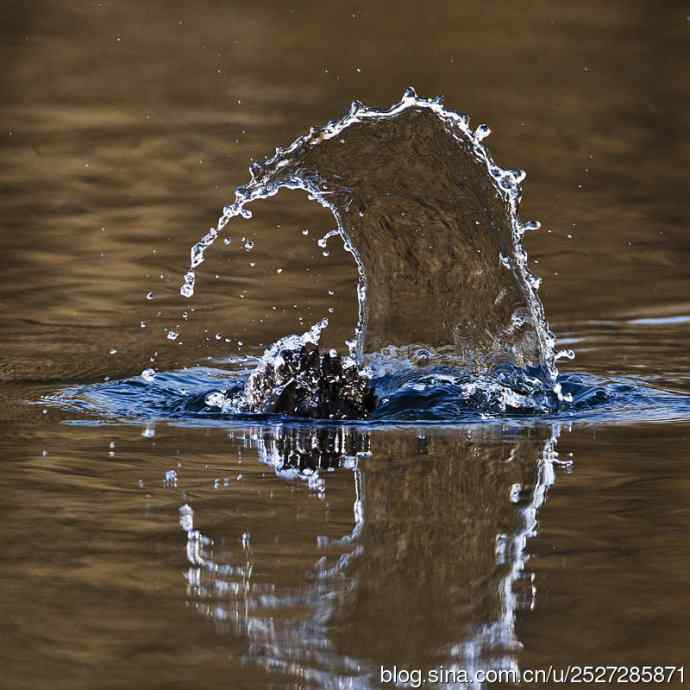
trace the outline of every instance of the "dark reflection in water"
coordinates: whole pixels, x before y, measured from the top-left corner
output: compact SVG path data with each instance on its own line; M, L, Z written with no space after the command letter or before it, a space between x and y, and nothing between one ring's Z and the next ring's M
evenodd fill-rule
M393 666L404 659L409 668L428 668L432 665L472 672L478 669L516 669L521 645L515 628L519 609L533 607L537 589L527 568L527 538L536 534L538 513L555 478L557 428L510 436L496 430L473 429L450 435L408 435L387 439L374 450L367 433L344 429L319 431L279 427L270 431L259 429L248 431L245 442L284 479L305 482L325 501L331 471L351 472L354 490L353 526L336 538L320 535L318 523L311 525L321 557L286 586L272 582L273 555L255 553L249 532L243 535L240 548L227 548L223 534L204 532L203 513L198 519L189 503L180 508L180 522L187 535L187 598L194 608L217 623L217 630L248 639L246 661L298 677L320 687L375 687L379 665Z

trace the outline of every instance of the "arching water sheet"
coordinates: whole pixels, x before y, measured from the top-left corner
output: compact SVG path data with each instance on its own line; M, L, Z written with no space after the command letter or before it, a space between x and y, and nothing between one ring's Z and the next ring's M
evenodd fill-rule
M534 368L545 383L556 384L554 340L536 292L539 281L529 272L522 240L525 230L539 227L535 222L523 224L517 215L524 172L497 167L482 141L490 132L484 124L471 131L468 116L445 109L439 99L422 99L409 88L400 102L381 112L354 102L346 116L321 128L315 128L263 161L252 165L250 184L237 189L234 203L225 208L217 224L191 250L191 265L180 292L187 297L193 296L197 270L207 249L235 216L251 217L250 202L274 196L280 189L301 189L332 212L340 236L356 262L358 271L359 320L350 350L360 365L375 360L378 354L408 361L462 366L479 374L501 364Z

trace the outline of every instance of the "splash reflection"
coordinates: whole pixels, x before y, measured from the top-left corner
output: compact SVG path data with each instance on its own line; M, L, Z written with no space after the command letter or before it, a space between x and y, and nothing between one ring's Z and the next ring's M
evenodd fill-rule
M322 554L313 567L288 586L270 581L267 558L256 554L247 534L236 553L197 529L193 509L187 504L180 509L180 523L187 535L187 594L189 604L217 623L221 630L248 640L246 661L293 676L318 687L359 688L376 687L379 666L398 664L425 669L441 666L448 670L517 669L520 644L516 631L517 611L534 606L536 591L534 577L527 569L527 540L537 532L538 513L555 478L555 465L562 464L555 449L560 429L533 429L514 434L486 428L428 435L371 435L352 429L305 429L281 427L248 431L243 442L284 479L307 482L309 490L325 500L334 471L352 472L355 495L352 528L337 538L317 537L318 547Z

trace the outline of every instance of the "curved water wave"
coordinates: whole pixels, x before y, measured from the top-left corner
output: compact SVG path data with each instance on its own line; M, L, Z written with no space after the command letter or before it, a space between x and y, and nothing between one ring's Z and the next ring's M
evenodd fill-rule
M534 368L546 383L553 385L557 377L553 338L537 295L539 280L530 273L522 240L525 230L538 228L538 222L521 223L518 213L524 171L504 169L495 164L483 142L490 131L484 124L471 131L468 116L445 109L439 99L423 99L408 88L400 102L381 112L355 101L346 116L296 139L290 146L251 166L251 182L237 189L234 203L225 208L217 224L191 250L191 265L180 292L190 298L194 292L197 268L204 260L205 252L236 216L251 218L250 203L275 195L280 189L301 189L332 212L338 228L328 235L339 235L355 259L358 270L359 320L350 351L361 366L367 361L366 355L384 351L398 360L453 364L479 373L503 364Z

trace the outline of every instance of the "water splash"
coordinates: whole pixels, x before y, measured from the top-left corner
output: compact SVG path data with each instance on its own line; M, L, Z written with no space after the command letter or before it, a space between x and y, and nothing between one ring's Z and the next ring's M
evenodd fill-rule
M620 379L614 382L583 374L561 374L558 379L563 394L570 402L557 402L554 393L537 386L532 396L512 389L525 385L523 373L507 367L498 373L499 381L441 370L420 372L410 368L372 378L372 386L380 402L373 414L367 420L352 420L347 423L368 428L406 424L502 424L507 422L532 425L540 417L549 422L628 423L690 421L690 396L656 389L632 379ZM177 371L150 373L138 377L69 387L41 398L37 403L43 406L54 406L78 415L75 424L99 424L112 422L151 425L159 421L171 424L230 427L250 423L268 425L278 422L301 423L294 416L261 412L257 413L242 411L236 401L242 401L247 381L260 362L253 357L237 357L230 365L233 370L196 367Z
M481 374L500 364L534 368L541 380L559 394L553 336L537 293L540 280L529 271L523 240L525 232L539 228L537 221L520 222L518 211L525 172L499 167L482 142L491 131L483 124L472 131L468 116L445 109L439 99L421 99L410 87L400 101L387 110L370 109L356 100L344 117L312 130L250 168L250 183L236 190L234 203L224 208L218 221L191 250L191 263L180 292L187 297L194 295L196 272L209 248L235 217L251 218L250 203L273 196L283 189L306 191L314 201L331 210L345 248L353 255L358 271L358 322L349 350L360 366L383 354L388 359L460 366Z
M483 124L471 130L468 116L445 109L440 100L419 98L411 88L389 110L375 110L355 101L346 116L308 132L263 161L252 164L249 184L236 190L234 201L191 251L191 263L180 292L190 298L194 293L196 273L208 250L234 218L251 219L250 203L273 197L282 189L301 190L332 213L337 227L317 241L324 251L330 238L339 237L357 265L358 322L352 338L346 342L351 358L332 355L349 375L323 365L329 356L318 353L318 340L328 320L321 321L301 336L287 336L268 348L261 359L241 357L223 361L225 370L198 368L175 372L143 371L141 377L67 389L40 402L119 419L178 420L197 425L301 417L337 420L367 417L370 424L411 422L462 423L498 418L544 415L560 419L632 420L687 419L690 415L690 397L657 390L631 380L608 381L586 376L559 375L556 360L575 356L569 349L558 353L538 295L539 279L530 272L523 239L526 232L539 229L538 221L521 221L518 214L525 172L498 167L483 143L491 131ZM320 357L318 368L298 364L307 344L313 345L304 361ZM245 252L254 251L254 240L238 237ZM290 405L274 403L292 386ZM332 406L323 402L324 386L329 387ZM168 339L178 339L179 325L168 331Z

